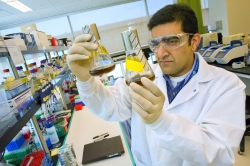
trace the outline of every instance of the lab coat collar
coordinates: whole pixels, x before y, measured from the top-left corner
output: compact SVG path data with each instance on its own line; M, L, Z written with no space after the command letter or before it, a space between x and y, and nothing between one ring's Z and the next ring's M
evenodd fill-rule
M199 83L204 82L206 82L212 80L214 77L214 75L211 68L206 62L203 58L199 53L195 53L198 55L199 63L199 67L198 72L182 89L175 98L169 106L169 102L166 100L164 104L164 110L170 109L189 100L190 99L196 94L199 92ZM166 97L167 99L167 94L166 81L164 80L162 71L159 64L155 70L155 78L156 76L155 82L161 90Z

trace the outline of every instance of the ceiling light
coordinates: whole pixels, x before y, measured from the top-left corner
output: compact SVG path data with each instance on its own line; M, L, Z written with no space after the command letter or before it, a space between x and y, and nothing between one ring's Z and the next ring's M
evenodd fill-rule
M32 10L32 9L22 3L17 0L0 0L3 2L23 12L33 11Z

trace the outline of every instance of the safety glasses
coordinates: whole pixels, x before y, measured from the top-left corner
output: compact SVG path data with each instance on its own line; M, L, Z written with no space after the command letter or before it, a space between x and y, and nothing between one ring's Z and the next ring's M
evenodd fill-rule
M149 45L150 49L154 52L158 52L160 46L161 46L165 49L170 50L168 51L174 50L182 46L188 41L190 35L191 36L195 34L189 33L183 33L181 34L171 35L156 37L158 38L153 38L149 41Z

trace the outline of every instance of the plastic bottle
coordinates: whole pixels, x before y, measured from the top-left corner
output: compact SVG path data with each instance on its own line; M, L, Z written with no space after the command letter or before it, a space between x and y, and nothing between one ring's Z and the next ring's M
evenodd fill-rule
M32 134L31 135L36 146L36 150L35 151L38 151L42 149L41 145L38 138L35 133L36 132L32 132ZM32 150L33 151L34 153L34 150Z
M33 67L34 69L38 67L37 66L36 62L31 63L33 64Z
M43 64L45 68L46 66L47 68L47 60L45 59L40 61L42 66Z
M16 67L19 77L24 77L25 75L24 74L23 67L22 66L18 66Z
M35 69L30 70L31 73L33 78L36 78L37 76L37 70Z
M35 68L32 66L34 66L32 62L31 64L29 64L27 65L29 70L31 70Z
M3 72L3 79L5 83L10 82L12 80L14 80L14 78L13 74L11 73L9 69L4 69ZM13 77L13 78L9 79L7 78L12 77Z
M55 128L51 122L47 121L46 122L46 130L52 144L54 148L58 147L62 144L59 142L59 139Z

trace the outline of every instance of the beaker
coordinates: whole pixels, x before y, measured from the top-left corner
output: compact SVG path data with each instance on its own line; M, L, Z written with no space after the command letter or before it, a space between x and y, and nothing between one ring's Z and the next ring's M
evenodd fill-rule
M93 76L99 76L112 71L115 69L115 65L113 61L105 47L103 45L100 38L98 30L95 23L89 25L90 29L91 29L94 36L92 37L91 41L96 42L94 43L98 44L98 47L96 51L91 51L92 61L93 62L92 65L93 65L90 71L88 72Z
M138 83L136 84L142 85L141 80L142 77L146 77L152 81L154 81L155 77L154 73L149 64L147 60L147 59L142 51L139 41L138 34L136 29L131 29L133 30L129 30L122 32L122 36L126 53L126 69L125 80L127 85L130 86L128 85L132 82Z

